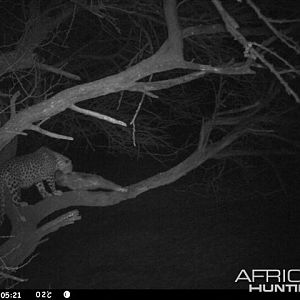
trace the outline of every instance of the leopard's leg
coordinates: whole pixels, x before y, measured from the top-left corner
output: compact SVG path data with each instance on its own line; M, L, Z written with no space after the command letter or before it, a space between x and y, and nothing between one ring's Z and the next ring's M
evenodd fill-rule
M14 205L14 206L19 217L22 222L26 222L26 219L24 215L22 215L20 211L20 207L18 207ZM25 202L22 202L27 204L25 205L29 205Z
M18 215L21 220L21 221L26 222L26 220L25 216L22 215L19 208L22 207L28 206L28 203L26 202L22 202L21 199L21 192L20 188L16 188L18 189L14 189L12 194L11 195L12 203L14 204L13 207L15 208Z
M50 189L52 194L57 196L61 196L63 193L62 191L58 190L56 190L55 183L55 175L51 176L46 179L46 181Z
M5 200L4 196L5 198L4 188L2 184L0 184L0 224L1 226L4 220L5 210Z
M44 198L45 198L52 195L46 191L43 181L41 181L35 184L39 191L40 195Z
M21 199L21 190L18 182L13 180L13 181L8 182L8 185L7 185L9 192L11 196L11 199L13 203L15 206L19 206L24 207L22 206L26 206L29 204L26 202L22 202Z

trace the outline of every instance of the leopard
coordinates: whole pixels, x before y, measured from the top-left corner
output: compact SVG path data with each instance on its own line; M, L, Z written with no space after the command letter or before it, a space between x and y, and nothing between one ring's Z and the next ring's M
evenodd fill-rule
M3 163L0 167L0 226L3 222L5 211L5 188L8 192L11 200L15 207L25 206L29 204L21 201L21 189L25 189L35 185L43 199L51 195L60 196L64 193L56 189L55 182L55 173L59 171L65 174L71 173L73 168L72 161L67 157L44 146L43 146L34 152L20 156L17 156ZM43 181L46 181L51 192L52 193L47 192Z

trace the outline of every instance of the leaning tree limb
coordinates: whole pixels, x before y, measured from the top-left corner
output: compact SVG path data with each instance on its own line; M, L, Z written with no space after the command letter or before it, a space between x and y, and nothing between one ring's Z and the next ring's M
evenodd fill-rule
M81 219L78 209L74 209L74 207L86 206L93 207L102 207L115 205L123 201L135 198L139 195L152 189L174 182L209 159L216 157L226 148L230 145L248 130L249 124L254 121L252 117L243 121L231 132L218 141L212 144L208 144L209 136L212 130L213 125L212 120L202 124L201 132L198 147L190 156L180 163L167 171L159 173L151 177L139 182L123 188L112 183L112 188L119 190L111 192L95 191L88 190L98 188L97 177L92 175L79 173L66 174L59 176L59 180L60 184L78 188L79 183L83 189L66 192L61 196L51 196L36 204L16 208L7 196L6 201L7 215L10 220L12 225L12 229L10 238L0 246L0 266L3 272L5 271L9 274L13 271L18 269L20 265L32 256L39 244L45 241L45 237L50 233L58 230L62 227L72 224ZM45 222L46 217L48 221L50 215L56 212L70 207L70 211L52 220ZM19 216L26 218L24 222ZM8 190L6 194L8 197Z

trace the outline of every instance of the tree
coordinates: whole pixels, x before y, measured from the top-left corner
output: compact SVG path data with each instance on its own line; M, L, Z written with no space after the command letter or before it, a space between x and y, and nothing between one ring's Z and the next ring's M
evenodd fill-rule
M7 194L7 214L13 226L12 237L1 246L0 253L4 277L13 277L10 273L23 263L34 251L45 235L80 219L79 210L73 210L38 228L39 222L54 211L73 206L104 206L111 205L133 198L146 191L175 181L211 158L264 153L264 149L250 150L235 142L242 137L252 136L259 142L261 138L280 139L294 148L283 148L287 154L294 153L298 143L276 133L277 126L276 121L297 108L294 104L300 102L295 83L299 75L296 59L299 54L299 46L294 40L300 13L292 7L297 4L291 1L287 16L281 14L276 19L272 17L281 9L267 0L260 7L250 0L242 1L185 1L165 0L161 2L137 1L56 1L46 2L33 0L28 2L3 2L4 11L2 19L8 20L2 30L2 47L0 59L2 114L7 120L0 129L0 149L4 149L17 135L28 136L27 131L34 131L55 139L73 141L76 133L88 141L105 131L111 150L135 153L139 151L156 156L161 149L168 156L183 150L190 152L186 159L169 170L127 187L125 192L91 192L90 177L77 173L58 177L61 182L70 187L80 178L85 183L83 187L20 209L20 213L26 218L26 222L21 221ZM180 141L180 147L170 141L170 131L183 126L189 128L190 140ZM187 85L195 90L191 97L187 92L178 92ZM53 130L59 129L59 133L42 128L45 124ZM289 95L283 101L283 95ZM10 27L9 22L16 25ZM201 103L207 97L207 102Z

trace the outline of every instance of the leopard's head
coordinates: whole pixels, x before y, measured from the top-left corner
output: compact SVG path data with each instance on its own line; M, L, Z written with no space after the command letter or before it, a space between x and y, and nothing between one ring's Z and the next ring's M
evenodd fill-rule
M70 159L62 155L59 155L57 158L57 170L61 170L60 171L65 174L70 173L71 173L73 169L72 162Z

